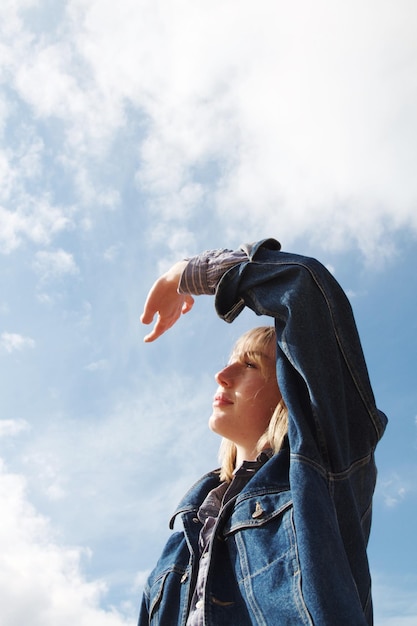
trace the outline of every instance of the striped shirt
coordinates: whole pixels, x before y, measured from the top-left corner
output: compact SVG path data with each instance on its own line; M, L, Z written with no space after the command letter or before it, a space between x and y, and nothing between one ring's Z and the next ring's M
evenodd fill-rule
M181 294L200 295L213 295L220 280L224 273L234 266L249 259L247 255L243 250L235 250L221 249L219 250L208 250L196 256L187 259L188 262L182 274L179 284L178 292Z
M198 511L197 517L203 525L199 538L200 558L196 584L187 621L187 626L204 626L204 595L210 556L210 546L217 518L224 505L231 499L236 497L263 464L267 462L273 453L271 449L267 449L260 453L255 461L243 461L242 465L235 472L231 483L224 482L209 492Z

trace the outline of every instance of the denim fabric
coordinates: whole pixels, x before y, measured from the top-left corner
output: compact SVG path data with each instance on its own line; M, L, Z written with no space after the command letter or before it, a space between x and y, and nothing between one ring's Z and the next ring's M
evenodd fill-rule
M277 335L277 377L289 414L288 449L272 457L255 475L236 498L227 503L218 518L211 549L205 596L205 626L273 626L277 625L369 626L373 623L370 576L366 552L371 522L372 500L376 477L374 450L386 426L386 416L376 408L356 327L348 300L335 279L317 260L281 252L273 239L244 247L248 260L230 269L221 280L216 293L216 311L230 323L246 305L259 314L274 317ZM195 514L208 491L218 484L217 473L204 477L185 497L175 514L182 517L185 532L173 534L146 587L138 626L185 626L189 602L196 576L199 532L202 526Z

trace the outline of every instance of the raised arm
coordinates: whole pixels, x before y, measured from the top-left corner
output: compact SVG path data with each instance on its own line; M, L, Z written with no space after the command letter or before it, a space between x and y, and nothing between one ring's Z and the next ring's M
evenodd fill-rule
M247 259L247 255L241 250L234 251L226 249L206 251L187 260L177 262L164 274L156 281L149 292L140 321L145 324L151 324L157 314L157 320L153 329L144 339L145 342L152 342L174 325L181 315L190 311L194 303L192 295L214 295L218 283L223 275L233 266Z

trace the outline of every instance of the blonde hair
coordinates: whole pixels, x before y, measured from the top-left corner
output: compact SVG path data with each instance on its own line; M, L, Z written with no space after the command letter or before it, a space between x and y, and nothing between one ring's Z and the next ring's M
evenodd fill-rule
M232 350L231 359L235 357L240 358L244 355L257 363L267 380L267 357L272 354L275 362L276 344L276 334L273 326L262 326L248 331L238 339ZM281 396L272 414L267 428L258 441L256 448L258 454L267 447L272 448L274 454L279 451L288 430L288 410ZM220 446L219 457L221 463L220 480L228 482L232 480L236 462L237 451L235 443L227 439L223 438Z

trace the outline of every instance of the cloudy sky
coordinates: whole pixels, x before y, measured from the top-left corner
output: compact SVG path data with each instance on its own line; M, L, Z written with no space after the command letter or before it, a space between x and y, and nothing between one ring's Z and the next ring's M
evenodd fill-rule
M316 256L332 270L352 300L378 404L391 420L378 452L379 477L370 550L377 626L414 626L417 622L416 524L417 512L417 175L417 9L414 0L293 0L117 0L2 0L0 7L0 505L0 601L2 626L21 626L30 614L32 626L131 626L135 624L142 584L169 533L168 519L182 493L202 473L216 466L218 441L206 428L215 386L213 375L224 363L234 339L246 329L263 322L246 311L230 326L216 318L211 298L198 298L194 310L155 344L144 344L139 318L148 289L159 273L178 259L209 248L228 247L270 236L280 239L285 250Z

